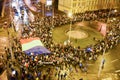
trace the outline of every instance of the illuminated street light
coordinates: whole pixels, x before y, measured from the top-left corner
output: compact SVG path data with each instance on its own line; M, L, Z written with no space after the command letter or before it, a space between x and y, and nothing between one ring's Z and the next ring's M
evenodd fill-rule
M117 12L116 8L114 11L115 12Z
M68 13L68 17L71 18L72 18L72 13L70 13L72 12Z
M114 22L116 19L117 18L113 18Z
M68 16L70 19L70 26L69 30L70 32L68 41L70 42L70 38L71 32L72 20L72 18L73 16L71 12L69 14L68 12Z

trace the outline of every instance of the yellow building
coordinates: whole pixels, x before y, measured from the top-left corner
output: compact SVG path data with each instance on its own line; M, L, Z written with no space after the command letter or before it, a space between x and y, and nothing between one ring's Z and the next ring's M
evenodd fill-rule
M58 10L59 8L59 10L64 12L67 13L73 13L74 14L75 13L79 13L87 11L92 11L100 9L105 9L118 8L120 4L120 0L59 0Z

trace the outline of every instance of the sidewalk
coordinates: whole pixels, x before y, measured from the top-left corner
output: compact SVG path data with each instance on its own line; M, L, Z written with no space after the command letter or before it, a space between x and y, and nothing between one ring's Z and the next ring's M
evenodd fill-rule
M7 78L7 74L6 69L1 76L0 74L0 80L9 80Z

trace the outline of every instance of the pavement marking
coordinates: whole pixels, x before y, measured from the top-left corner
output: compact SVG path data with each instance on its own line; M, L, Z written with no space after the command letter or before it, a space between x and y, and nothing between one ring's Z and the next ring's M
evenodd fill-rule
M110 78L101 79L104 80L112 80L111 76Z
M116 70L115 72L118 73L116 72L120 72L120 70Z
M120 59L114 59L116 60L112 60L111 63L118 61Z

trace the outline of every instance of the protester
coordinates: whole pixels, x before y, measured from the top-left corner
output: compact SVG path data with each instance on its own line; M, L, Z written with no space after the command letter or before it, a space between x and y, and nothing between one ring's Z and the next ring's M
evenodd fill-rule
M100 54L104 52L105 48L106 50L106 51L116 46L120 41L120 23L118 20L116 23L110 26L110 28L105 37L103 40L97 40L97 43L94 45L88 45L86 48L82 49L81 50L80 46L76 47L73 47L70 42L65 45L60 43L56 43L53 41L52 34L52 29L54 29L54 27L58 27L70 23L71 19L66 16L68 15L61 15L57 14L53 17L55 18L49 17L47 17L39 18L39 15L36 16L35 21L30 23L23 28L23 30L21 38L38 37L39 37L42 42L43 42L45 47L51 51L51 54L47 55L43 55L45 54L34 56L36 55L27 55L23 52L22 52L20 43L18 39L14 37L14 40L13 45L12 43L15 58L19 65L22 66L21 71L21 75L22 73L21 79L23 80L26 78L30 80L30 78L33 80L38 80L42 78L44 80L45 80L48 78L50 78L49 74L43 74L42 75L43 70L38 70L41 68L48 65L51 66L53 66L57 68L55 76L57 76L59 80L65 79L72 71L72 66L74 67L79 66L82 71L87 72L87 67L85 63L87 61L93 60L95 61ZM79 22L84 20L87 21L93 21L95 20L102 21L106 22L107 17L117 17L119 14L116 15L111 13L108 15L109 12L101 11L95 11L97 12L92 12L78 13L73 16L72 22L74 23ZM51 72L51 68L50 70L46 71L46 73L48 72L49 73ZM39 72L40 72L38 76L37 73ZM118 24L115 24L117 23L118 21ZM67 65L67 66L64 65L68 64ZM62 67L65 66L64 68ZM35 74L33 74L34 72ZM105 20L102 20L103 19ZM9 51L8 52L9 54ZM77 69L76 70L77 72Z

